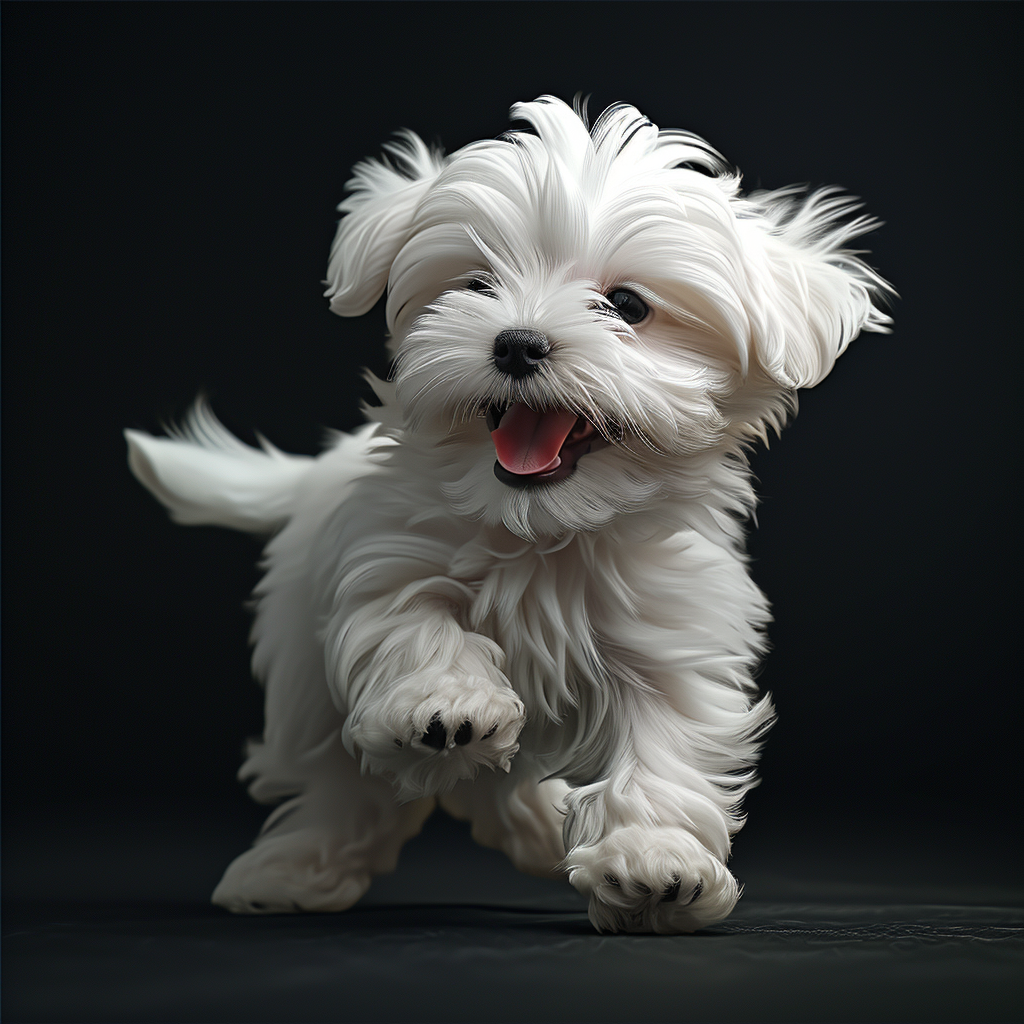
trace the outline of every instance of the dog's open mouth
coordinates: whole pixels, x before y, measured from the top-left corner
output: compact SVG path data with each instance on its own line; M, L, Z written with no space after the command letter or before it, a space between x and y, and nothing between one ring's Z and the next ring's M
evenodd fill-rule
M523 403L516 403L508 407L489 406L485 415L497 455L494 467L495 476L508 486L520 487L551 483L566 479L575 469L578 460L592 450L609 443L586 417L565 409L537 410Z

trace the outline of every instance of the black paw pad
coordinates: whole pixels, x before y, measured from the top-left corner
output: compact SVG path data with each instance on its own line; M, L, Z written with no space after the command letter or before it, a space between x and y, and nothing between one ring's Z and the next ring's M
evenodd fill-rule
M422 736L421 741L424 745L439 750L444 748L447 743L447 734L443 723L439 715L435 715L430 721L426 730Z

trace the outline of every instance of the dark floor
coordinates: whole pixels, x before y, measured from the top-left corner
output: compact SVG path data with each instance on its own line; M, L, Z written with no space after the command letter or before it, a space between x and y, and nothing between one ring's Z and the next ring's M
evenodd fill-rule
M747 892L730 920L691 937L601 936L592 931L579 898L569 887L520 876L497 854L472 846L464 826L439 816L407 847L397 875L379 880L362 903L345 915L236 918L206 904L206 896L255 817L197 823L125 812L116 826L108 816L5 828L3 1020L48 1021L1018 1021L1024 1018L1024 894L1004 857L985 870L948 847L939 855L929 840L895 858L882 837L854 852L849 845L758 836L733 864Z

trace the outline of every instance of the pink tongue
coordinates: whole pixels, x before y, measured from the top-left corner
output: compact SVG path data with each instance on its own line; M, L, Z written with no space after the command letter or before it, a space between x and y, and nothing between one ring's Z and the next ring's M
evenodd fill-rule
M499 463L509 472L520 474L537 473L553 469L560 463L558 452L578 419L577 414L566 411L538 412L521 403L516 403L504 413L496 430L491 433Z

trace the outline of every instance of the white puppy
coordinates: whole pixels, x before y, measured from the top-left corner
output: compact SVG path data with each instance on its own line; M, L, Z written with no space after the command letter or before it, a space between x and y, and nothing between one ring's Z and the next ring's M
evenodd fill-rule
M739 893L725 865L772 709L752 683L769 608L745 566L741 526L755 504L745 454L794 411L796 389L817 384L860 330L885 331L889 319L873 303L889 287L844 245L875 225L831 189L804 197L795 190L740 195L739 178L704 141L681 131L659 131L631 106L614 105L588 130L584 115L546 96L512 111L531 127L442 156L410 133L355 169L328 268L331 310L349 317L367 312L385 291L395 366L390 381L372 380L381 405L366 411L371 424L337 440L317 459L249 448L229 435L202 405L175 437L128 432L131 468L181 523L212 523L270 535L254 628L254 670L266 687L266 730L239 772L257 801L281 802L251 849L233 862L212 898L234 912L341 911L355 902L437 805L473 824L473 836L533 874L562 874L590 900L590 918L600 930L687 932L727 916Z

